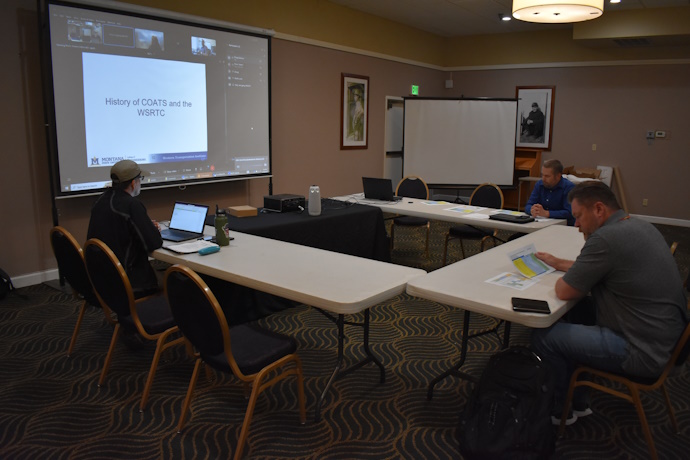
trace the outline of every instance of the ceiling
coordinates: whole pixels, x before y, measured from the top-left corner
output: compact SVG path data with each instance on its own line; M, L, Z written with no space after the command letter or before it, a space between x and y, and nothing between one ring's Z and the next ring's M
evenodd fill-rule
M512 0L328 0L334 3L420 29L444 37L533 31L558 28L572 27L572 25L550 25L529 23L513 19L507 22L499 20L499 14L511 14ZM690 6L690 0L623 0L617 4L610 4L609 0L605 0L604 12L634 9Z

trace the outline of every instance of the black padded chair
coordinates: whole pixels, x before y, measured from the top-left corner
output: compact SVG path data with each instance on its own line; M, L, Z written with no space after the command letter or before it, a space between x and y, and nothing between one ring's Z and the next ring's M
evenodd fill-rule
M652 459L658 458L651 433L640 398L640 391L652 391L661 388L675 433L680 433L677 422L665 384L666 378L685 363L690 353L690 322L678 341L668 362L661 374L658 378L643 378L616 374L599 370L585 366L578 367L572 375L559 429L559 437L563 434L574 391L577 386L587 386L626 400L634 404L642 427L644 436ZM599 381L614 384L610 387ZM593 381L591 377L599 377L597 382ZM619 389L622 387L627 388L627 392Z
M396 196L424 199L429 199L429 190L427 185L421 178L414 176L407 176L400 181L395 192ZM395 226L406 227L415 227L419 228L426 227L426 240L425 253L427 258L429 254L430 220L413 216L399 216L394 218L391 227L391 241L390 246L392 251L394 244Z
M92 285L101 305L105 306L115 313L117 320L110 345L98 383L100 387L105 380L118 339L123 329L130 333L139 333L143 338L157 343L140 404L141 412L145 409L153 381L161 355L166 349L183 342L183 337L178 337L168 341L179 330L176 325L166 299L162 294L136 298L128 277L118 258L106 244L97 239L91 239L86 242L84 250L87 272Z
M77 320L67 352L69 358L74 348L83 318L88 307L100 308L100 304L94 292L86 270L82 248L70 232L60 226L54 226L50 232L50 238L52 249L58 264L59 271L73 290L73 295L83 301L78 316ZM104 312L106 318L111 324L115 323L111 312L105 307Z
M484 244L490 239L495 243L495 239L497 234L497 230L479 228L469 225L451 226L445 238L444 252L442 265L446 265L448 246L449 241L453 239L459 239L463 258L466 258L463 242L463 240L480 240L480 251L484 251ZM484 183L476 187L471 196L469 201L469 205L499 209L503 209L504 198L501 190L497 185L490 183Z
M165 290L173 315L188 344L188 349L196 348L196 362L182 410L178 427L180 432L185 424L202 363L211 368L234 375L247 386L252 386L243 424L234 454L235 459L240 459L247 437L257 399L261 392L292 375L297 376L297 393L301 424L306 422L305 401L301 360L295 353L298 344L292 338L248 324L229 327L217 299L199 275L187 267L175 264L166 271Z

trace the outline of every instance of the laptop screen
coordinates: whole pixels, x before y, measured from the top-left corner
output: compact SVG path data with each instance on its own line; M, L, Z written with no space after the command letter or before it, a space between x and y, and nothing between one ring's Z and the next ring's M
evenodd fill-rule
M374 199L386 201L393 201L393 188L391 179L381 178L362 177L364 196L368 199Z
M176 230L180 230L197 233L202 233L208 211L208 206L186 203L176 202L173 211L170 223L169 228Z

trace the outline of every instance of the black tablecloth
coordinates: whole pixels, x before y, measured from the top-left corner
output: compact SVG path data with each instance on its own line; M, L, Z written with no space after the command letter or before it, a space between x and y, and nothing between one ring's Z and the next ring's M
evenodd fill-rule
M335 252L387 262L391 261L390 250L382 213L379 208L327 199L323 199L321 216L310 216L306 209L302 212L277 213L273 212L261 212L256 216L239 218L228 215L228 229L236 231ZM209 215L206 224L213 226L214 215Z
M228 215L228 226L231 231L235 231L335 252L387 262L391 261L389 242L384 225L383 214L379 208L363 205L347 203L335 200L323 199L321 216L309 216L307 211L285 213L261 212L256 216L239 218ZM220 303L230 324L239 324L255 320L296 305L295 302L202 274L202 276ZM215 216L211 215L206 218L206 225L213 225Z

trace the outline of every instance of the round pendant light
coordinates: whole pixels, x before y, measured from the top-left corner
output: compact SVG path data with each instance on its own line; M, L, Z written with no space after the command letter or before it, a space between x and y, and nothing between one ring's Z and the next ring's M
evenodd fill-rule
M514 18L524 21L542 23L568 23L579 22L594 19L599 17L603 14L604 0L580 0L576 1L562 0L513 0L513 6L512 13Z

